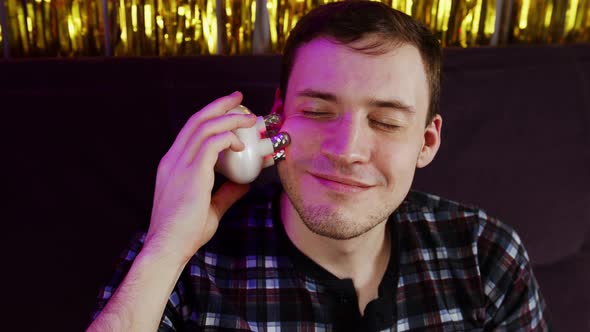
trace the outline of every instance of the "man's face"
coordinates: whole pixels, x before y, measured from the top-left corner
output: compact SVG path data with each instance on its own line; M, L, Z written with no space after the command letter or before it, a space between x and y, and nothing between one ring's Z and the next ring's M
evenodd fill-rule
M381 55L368 55L323 38L313 40L298 49L289 81L283 110L284 122L281 130L290 133L292 143L287 149L287 159L278 163L279 176L290 202L308 228L316 234L336 239L349 239L363 234L385 220L398 207L409 191L416 167L427 165L419 160L425 141L425 123L429 101L427 80L419 52L415 47L403 44Z

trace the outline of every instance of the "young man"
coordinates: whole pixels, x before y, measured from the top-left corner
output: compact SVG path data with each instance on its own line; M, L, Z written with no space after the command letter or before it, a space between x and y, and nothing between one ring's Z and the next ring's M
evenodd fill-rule
M425 27L403 14L377 2L340 2L317 8L302 19L290 35L284 54L281 84L273 110L284 118L281 130L290 134L292 143L286 149L287 157L277 165L282 185L263 193L255 193L235 204L248 190L248 186L228 182L212 195L215 163L219 152L228 148L239 151L244 146L231 130L254 125L254 116L225 113L241 103L242 95L237 93L216 100L190 118L159 165L150 230L136 239L110 286L104 289L91 331L207 330L366 331L547 331L545 307L524 249L513 230L479 210L426 194L410 191L415 169L430 164L440 146L442 119L436 112L439 91L441 51L438 41Z

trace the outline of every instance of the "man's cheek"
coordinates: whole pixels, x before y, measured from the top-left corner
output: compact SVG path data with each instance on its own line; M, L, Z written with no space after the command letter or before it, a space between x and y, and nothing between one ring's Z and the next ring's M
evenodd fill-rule
M287 151L291 150L299 144L300 144L301 140L301 136L300 132L297 128L297 127L293 125L291 121L284 121L282 126L281 127L280 131L288 133L290 137L290 143L288 147L287 146Z
M309 145L312 143L320 141L323 136L331 129L324 124L317 121L312 120L304 118L294 118L289 121L285 123L286 129L290 134L296 136L303 144Z

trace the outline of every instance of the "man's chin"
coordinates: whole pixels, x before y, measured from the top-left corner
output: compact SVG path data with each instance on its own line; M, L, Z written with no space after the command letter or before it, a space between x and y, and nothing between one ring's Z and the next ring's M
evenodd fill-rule
M303 222L308 229L315 234L328 238L338 240L349 240L360 236L368 232L383 221L381 220L373 219L364 220L368 216L356 216L347 208L343 209L341 208L337 210L330 206L320 205L305 205L298 212Z
M329 239L343 241L354 239L366 233L367 232L344 232L340 229L325 230L313 230L309 229L316 234Z

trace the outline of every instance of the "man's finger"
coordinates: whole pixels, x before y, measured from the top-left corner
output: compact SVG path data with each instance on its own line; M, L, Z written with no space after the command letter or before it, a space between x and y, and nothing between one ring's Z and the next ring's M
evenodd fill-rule
M202 144L198 146L192 146L183 154L181 162L185 165L191 164L191 167L206 169L210 166L212 168L217 161L220 152L226 149L231 149L234 151L240 151L244 149L244 143L240 141L236 134L230 131L226 131L206 138Z
M179 153L184 150L187 143L197 127L202 123L212 118L226 114L230 110L240 105L243 97L241 92L237 91L229 95L221 97L210 103L199 111L192 115L177 136L169 152L172 155L178 156Z
M230 114L222 116L210 120L205 123L196 130L190 140L186 143L182 159L186 162L191 162L194 158L194 156L208 138L222 133L232 131L238 128L243 128L255 126L256 120L255 115L237 114ZM241 142L237 146L242 146Z

